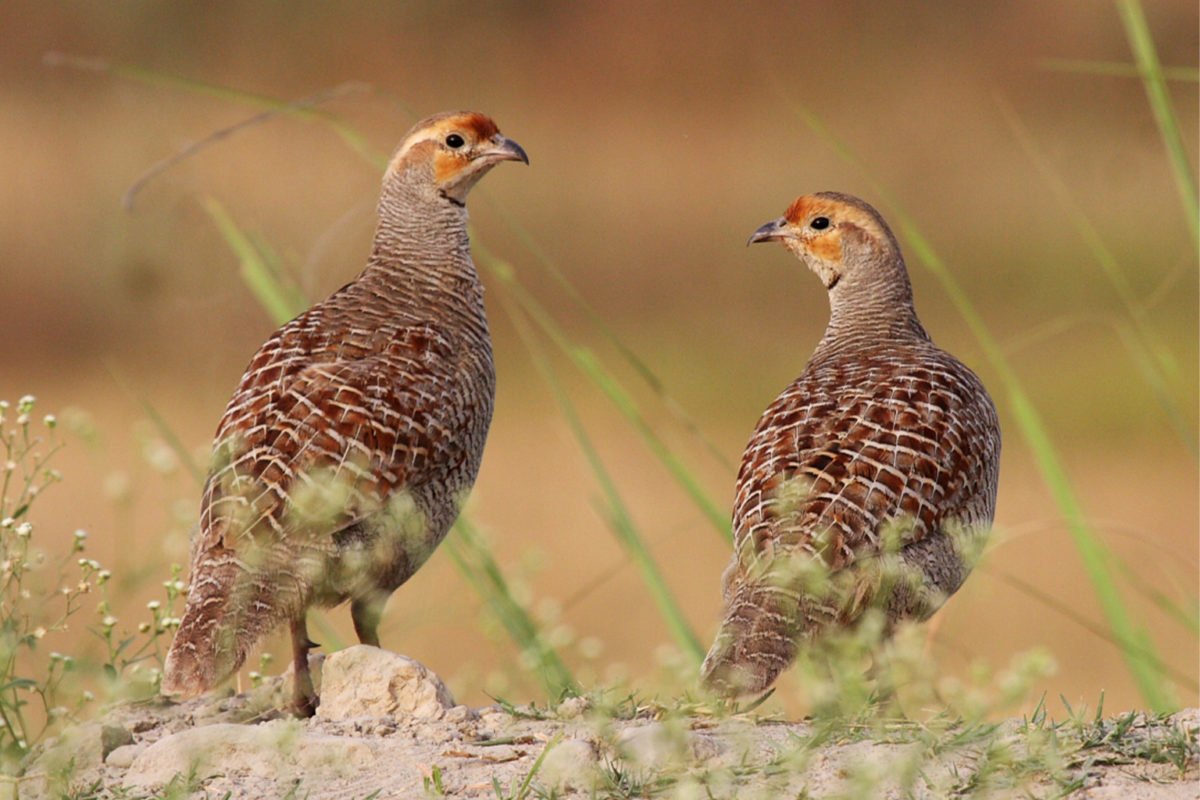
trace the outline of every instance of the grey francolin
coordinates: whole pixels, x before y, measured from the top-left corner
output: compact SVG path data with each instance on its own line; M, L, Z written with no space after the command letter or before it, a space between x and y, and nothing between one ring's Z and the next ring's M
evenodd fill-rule
M733 516L735 553L725 573L723 621L702 668L703 681L713 692L732 697L762 693L793 662L799 647L833 629L854 626L869 607L883 612L886 633L900 620L926 620L963 584L994 515L1001 439L995 407L977 375L932 342L915 313L910 282L897 241L877 210L859 199L830 191L798 198L782 217L758 228L749 243L780 241L813 271L827 288L831 309L828 328L803 372L765 411L747 445L737 479Z
M162 692L187 697L201 694L237 670L257 640L284 622L291 627L297 713L312 714L317 702L308 669L307 608L350 601L354 627L361 642L377 646L380 615L388 596L421 566L446 534L476 477L493 409L495 374L482 288L470 254L465 203L468 192L497 162L528 160L524 151L483 114L462 112L433 115L411 128L384 173L374 244L366 266L358 277L275 332L254 355L217 428L212 467L203 492L199 526L192 543L190 587L185 612L165 663Z

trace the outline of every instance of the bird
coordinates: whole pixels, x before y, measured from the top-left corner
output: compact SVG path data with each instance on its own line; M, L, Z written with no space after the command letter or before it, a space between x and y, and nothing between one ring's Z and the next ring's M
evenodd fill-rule
M470 251L466 198L473 185L504 160L530 163L524 150L483 113L463 111L435 114L417 123L404 137L385 170L378 207L378 221L367 265L355 279L279 328L255 353L219 421L190 551L190 585L184 611L164 664L161 692L184 700L205 693L237 670L258 640L285 622L290 628L294 674L292 703L297 716L312 716L318 703L309 672L306 612L311 606L333 606L348 600L355 631L361 643L379 646L378 626L387 598L423 564L448 531L477 475L494 405L495 371L482 287Z
M762 414L745 449L737 477L732 519L735 552L722 578L723 610L718 632L701 668L702 686L728 700L764 694L794 661L800 649L860 623L870 608L882 613L884 637L902 620L923 621L932 615L963 583L994 519L1001 445L997 411L982 381L956 358L935 345L917 317L911 285L898 241L879 212L862 199L834 191L797 197L782 216L757 228L747 243L780 242L818 277L828 292L830 314L827 328L802 372Z

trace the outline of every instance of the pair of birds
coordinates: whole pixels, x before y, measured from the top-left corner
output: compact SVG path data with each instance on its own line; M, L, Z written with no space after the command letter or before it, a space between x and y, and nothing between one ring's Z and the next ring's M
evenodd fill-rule
M317 702L308 670L307 607L348 601L359 640L377 646L381 611L390 594L416 571L445 536L476 476L493 408L495 373L481 285L470 256L465 202L469 190L500 161L529 161L524 151L483 114L456 111L425 118L407 134L385 172L373 250L359 277L279 329L255 354L219 424L192 550L190 588L185 613L165 663L163 692L187 697L205 692L237 669L258 639L285 621L291 628L297 713L312 714ZM724 577L724 618L702 671L708 688L733 697L763 692L794 659L799 644L832 628L853 625L868 607L882 608L889 622L927 618L961 585L971 567L961 539L983 533L993 518L1000 443L996 411L984 387L969 369L933 344L918 320L900 248L886 223L871 206L846 194L822 193L798 198L781 217L756 230L749 242L780 241L818 276L829 291L830 325L801 376L769 406L752 435L739 472L733 518L736 551Z

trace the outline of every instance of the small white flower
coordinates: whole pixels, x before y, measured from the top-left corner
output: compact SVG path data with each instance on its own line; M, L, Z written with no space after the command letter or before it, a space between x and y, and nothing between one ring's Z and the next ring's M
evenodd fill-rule
M47 633L47 629L42 626L38 626L33 632L33 636L37 639L42 639Z
M15 461L10 460L5 463L4 468L6 472L13 472L17 466Z
M16 527L15 532L18 537L27 538L32 534L33 526L30 522L24 522Z
M103 618L102 623L104 627L110 628L116 625L118 621L118 619L112 615L108 615Z
M579 640L578 647L580 653L584 658L591 659L597 658L602 654L604 647L603 642L598 638L593 636L589 636Z
M57 418L52 414L48 414L43 417L43 422L46 427L51 429L55 428L57 422Z
M158 610L161 606L160 601L156 600L152 600L147 603L147 608L152 611Z
M85 702L90 702L95 699L95 695L90 690L85 690L82 694L82 700Z
M27 425L29 422L29 414L21 414L17 417L16 421L18 425L23 426Z
M13 527L16 521L11 517L7 517L0 520L0 529L9 529Z
M81 541L86 540L88 536L88 531L81 529L75 530L73 535L76 541Z

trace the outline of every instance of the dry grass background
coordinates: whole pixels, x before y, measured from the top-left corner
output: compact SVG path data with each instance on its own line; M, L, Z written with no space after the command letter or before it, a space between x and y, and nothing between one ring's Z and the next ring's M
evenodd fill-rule
M73 442L57 462L66 479L38 508L38 528L63 542L81 526L119 581L118 615L131 626L186 543L176 516L194 514L198 491L181 472L160 476L143 455L160 451L138 398L154 405L188 446L202 452L247 358L272 327L237 277L236 263L200 205L209 195L273 245L312 297L351 278L366 257L379 176L322 125L280 118L220 143L149 185L131 214L120 209L121 193L153 162L254 111L231 101L42 63L54 50L292 100L352 79L375 87L328 105L385 152L419 115L455 107L483 109L531 153L532 167L500 169L471 200L476 231L582 339L608 358L612 350L542 273L496 209L516 217L734 463L760 410L802 368L828 314L822 288L782 251L746 251L746 236L800 193L831 188L871 196L865 181L806 128L788 101L802 101L853 146L932 239L1008 350L1064 457L1091 520L1134 578L1194 609L1198 568L1196 255L1139 81L1045 69L1043 59L1131 60L1112 5L1011 2L686 4L561 3L127 4L5 2L0 21L0 399L36 393L41 411L84 408L100 433L97 445ZM593 658L567 649L600 680L654 674L665 628L596 508L596 484L493 293L491 306L500 380L496 418L471 508L504 565L525 577L536 607L603 647ZM1115 710L1141 705L1117 649L1062 612L1102 621L1078 557L1013 425L1008 424L994 554L943 612L932 650L951 673L1037 646L1050 647L1061 668L1041 689ZM726 547L588 383L563 365L568 384L693 626L706 638L715 627ZM480 631L486 612L443 553L394 596L384 623L383 641L449 677L463 701L482 702L485 691L529 695L533 682L510 684L514 663L508 642ZM1186 437L1172 427L1111 325L1123 313L1117 298L1004 120L1011 106L1120 260L1154 330L1178 358L1177 401L1186 414ZM920 314L936 339L992 380L975 342L932 276L912 266ZM1149 20L1165 65L1197 65L1195 3L1147 3ZM1123 592L1174 670L1196 676L1195 638L1126 583ZM733 478L646 396L640 398L714 496L728 504ZM1173 83L1179 120L1196 163L1196 84ZM1037 587L1050 601L1012 586L1005 574ZM349 639L348 620L333 612L337 634ZM1179 695L1197 704L1194 680Z

